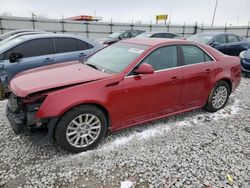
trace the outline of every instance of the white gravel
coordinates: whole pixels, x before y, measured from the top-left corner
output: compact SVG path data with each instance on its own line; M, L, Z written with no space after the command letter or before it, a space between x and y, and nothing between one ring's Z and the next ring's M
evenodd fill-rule
M250 188L250 79L243 78L240 86L235 93L231 96L227 106L222 110L216 113L209 113L201 109L157 121L152 122L110 134L106 138L95 150L73 155L61 150L56 146L36 146L32 144L28 137L16 136L13 132L4 114L7 101L0 101L0 187L105 187L109 188L126 186L131 187L186 187L190 188L215 187L235 187Z

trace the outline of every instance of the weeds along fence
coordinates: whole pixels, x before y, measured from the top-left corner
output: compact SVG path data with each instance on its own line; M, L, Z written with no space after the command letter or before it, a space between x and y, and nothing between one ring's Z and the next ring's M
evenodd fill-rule
M51 32L58 33L69 33L78 35L82 35L89 38L94 39L104 37L113 32L121 30L132 29L136 29L148 31L153 31L170 32L178 34L187 37L197 33L210 31L221 32L229 32L237 34L244 37L249 38L250 36L250 25L246 26L233 26L209 27L205 27L201 25L196 24L192 25L185 25L187 24L179 25L169 25L147 24L121 23L107 22L93 22L77 21L73 21L65 19L41 19L22 17L12 17L0 16L0 34L2 34L12 30L19 29L39 29Z

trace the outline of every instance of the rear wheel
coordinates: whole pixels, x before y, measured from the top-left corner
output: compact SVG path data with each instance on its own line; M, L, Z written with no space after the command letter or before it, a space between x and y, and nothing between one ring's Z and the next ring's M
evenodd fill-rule
M230 94L230 88L227 82L223 81L219 81L215 86L211 92L208 99L207 103L205 107L208 111L213 112L215 112L225 107L226 104L229 96Z
M77 153L91 149L97 146L98 142L103 138L107 130L107 120L105 114L98 108L94 106L90 105L84 105L75 108L66 113L61 119L57 125L55 132L55 137L58 144L63 148L68 151L73 153Z

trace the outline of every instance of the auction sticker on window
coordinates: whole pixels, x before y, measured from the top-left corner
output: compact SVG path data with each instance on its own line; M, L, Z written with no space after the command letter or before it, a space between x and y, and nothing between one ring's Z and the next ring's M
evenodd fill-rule
M132 48L131 47L128 51L140 54L145 50L140 49Z

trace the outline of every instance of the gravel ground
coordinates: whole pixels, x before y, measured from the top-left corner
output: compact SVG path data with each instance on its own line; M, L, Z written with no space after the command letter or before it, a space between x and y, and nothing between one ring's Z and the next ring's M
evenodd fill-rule
M165 187L192 187L196 188L229 187L235 187L250 188L250 86L250 79L243 78L240 86L230 98L228 105L217 113L209 113L201 109L157 121L152 122L110 134L106 138L95 150L73 155L65 152L55 145L51 146L34 146L27 137L15 136L4 114L7 101L0 101L0 187L105 187L109 188L122 187Z

